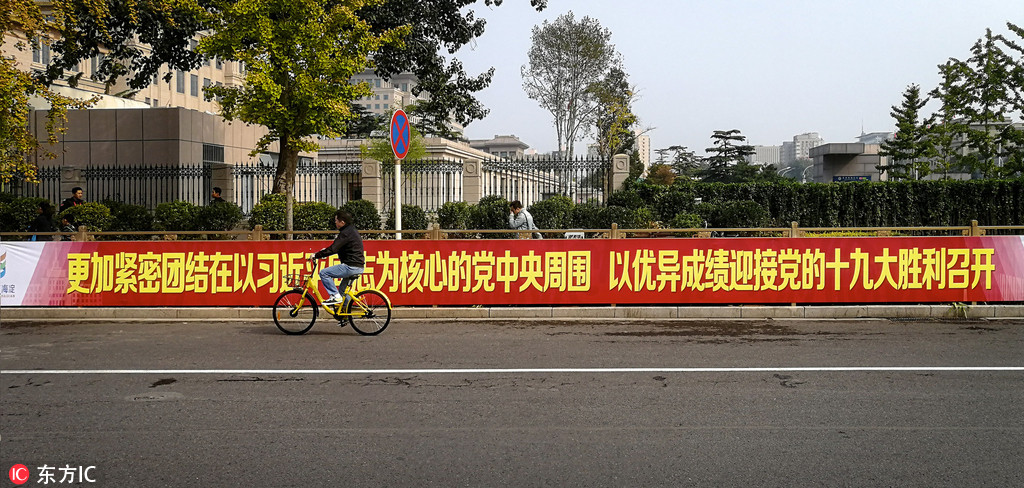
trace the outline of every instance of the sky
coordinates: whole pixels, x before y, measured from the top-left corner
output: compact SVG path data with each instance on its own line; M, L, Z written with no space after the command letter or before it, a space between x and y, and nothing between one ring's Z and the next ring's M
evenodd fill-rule
M485 34L455 54L472 76L494 66L492 84L477 96L490 111L487 117L467 125L465 135L472 140L512 134L542 153L558 149L551 115L524 94L520 68L526 64L532 28L572 10L577 19L589 15L611 31L611 41L622 56L625 71L640 95L632 108L650 137L652 150L680 144L702 154L715 130L739 129L752 145L779 145L801 133L816 132L827 142L853 142L863 132L893 131L895 124L889 112L902 101L906 86L917 83L925 93L939 84L938 66L950 58L969 58L971 47L986 31L1012 35L1005 23L1024 26L1024 0L653 0L550 0L547 9L537 13L526 0L505 0L502 6L488 8L478 1L473 10L487 21ZM577 152L594 137L577 143ZM930 114L935 108L929 105L922 112Z

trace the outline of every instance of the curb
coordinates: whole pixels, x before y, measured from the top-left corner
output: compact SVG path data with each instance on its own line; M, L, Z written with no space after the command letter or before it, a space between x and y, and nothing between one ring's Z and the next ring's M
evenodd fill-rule
M679 306L527 307L395 307L394 319L468 319L472 320L551 319L563 320L614 319L865 319L929 318L934 319L1024 319L1024 304L1002 305L968 305L961 308L944 304L940 305L862 305L840 306ZM129 307L42 308L32 307L4 307L0 313L1 320L89 319L130 320L270 319L270 308L226 307L133 308Z

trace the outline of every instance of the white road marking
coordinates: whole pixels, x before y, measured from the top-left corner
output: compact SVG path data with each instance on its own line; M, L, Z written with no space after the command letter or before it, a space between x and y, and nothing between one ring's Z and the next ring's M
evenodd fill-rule
M599 368L500 368L404 369L88 369L76 370L48 369L8 370L0 371L1 375L79 375L83 374L110 375L169 374L190 375L269 374L347 375L427 374L432 375L457 374L506 374L510 373L529 374L573 373L589 374L608 373L711 373L786 372L1024 372L1024 366L861 366L841 367L621 367Z

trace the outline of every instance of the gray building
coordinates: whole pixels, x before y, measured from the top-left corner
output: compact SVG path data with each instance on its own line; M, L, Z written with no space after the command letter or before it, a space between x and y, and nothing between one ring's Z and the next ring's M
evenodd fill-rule
M878 154L881 146L872 144L854 143L832 143L818 146L810 149L809 154L813 161L809 181L822 183L833 182L860 181L876 181L885 180L884 174L881 178L876 166L883 164L885 158Z

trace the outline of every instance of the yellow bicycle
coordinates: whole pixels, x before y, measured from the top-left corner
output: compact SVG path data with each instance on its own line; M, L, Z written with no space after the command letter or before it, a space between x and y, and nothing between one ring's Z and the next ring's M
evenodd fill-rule
M290 275L286 277L286 282L292 289L285 291L278 296L273 307L273 316L275 324L284 334L295 335L303 334L312 328L322 308L342 325L347 321L360 335L377 335L384 331L390 322L392 314L392 306L388 297L381 291L374 289L364 289L354 292L355 283L360 275L351 277L352 285L345 288L343 292L345 299L341 304L325 305L316 280L319 261L315 261L311 271L306 274Z

